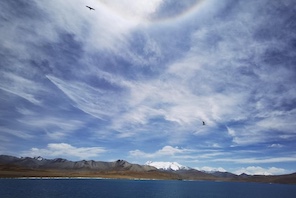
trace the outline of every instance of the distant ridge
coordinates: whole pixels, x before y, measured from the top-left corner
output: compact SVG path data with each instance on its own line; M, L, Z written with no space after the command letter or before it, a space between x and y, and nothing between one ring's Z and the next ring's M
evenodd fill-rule
M224 172L215 172L209 173L190 168L176 163L157 163L159 169L150 165L156 165L152 162L146 163L145 165L133 164L123 160L119 160L112 162L107 162L90 160L72 161L63 158L47 159L40 157L21 157L21 158L5 155L0 155L0 178L33 177L95 177L106 178L129 179L154 179L177 180L196 180L219 181L242 182L260 182L271 183L292 184L296 184L296 173L284 175L269 176L259 175L248 175L246 174L236 175L232 173ZM160 165L166 165L162 169Z
M50 159L46 159L39 156L34 158L28 157L23 157L19 158L11 156L4 155L0 155L0 164L10 164L19 166L32 169L55 169L59 170L63 169L74 170L89 170L108 171L112 171L110 170L117 171L121 170L138 171L136 172L145 171L149 171L156 170L156 168L151 166L145 165L132 164L124 160L118 160L114 162L106 162L90 160L72 161L67 160L62 158Z

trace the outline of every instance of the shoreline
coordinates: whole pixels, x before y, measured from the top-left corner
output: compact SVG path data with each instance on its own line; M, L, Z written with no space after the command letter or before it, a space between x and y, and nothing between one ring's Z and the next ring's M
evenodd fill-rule
M50 179L82 179L104 180L102 179L135 180L143 181L146 180L155 180L188 181L186 180L195 181L202 181L225 182L245 182L266 183L289 184L296 184L296 174L281 175L275 176L267 176L257 175L245 177L241 177L237 176L233 177L215 177L210 175L198 174L194 175L189 173L185 174L181 172L153 171L137 171L121 170L101 171L79 170L69 170L41 169L31 169L17 168L12 167L8 168L3 168L0 172L0 179L45 179L43 180Z
M2 179L8 179L29 180L69 180L73 179L78 180L126 180L143 181L176 181L178 180L168 179L158 179L140 178L116 178L98 177L0 177L0 181ZM187 180L190 181L196 181L194 180ZM200 180L195 180L198 181L202 181ZM184 181L186 181L185 179Z
M281 183L271 182L251 181L245 181L225 180L189 180L183 179L185 180L167 179L157 179L137 178L113 178L93 177L0 177L0 180L120 180L139 181L173 181L192 182L210 182L221 183L225 182L230 183L253 183L257 184L276 185L290 185L295 186L296 184L294 183Z

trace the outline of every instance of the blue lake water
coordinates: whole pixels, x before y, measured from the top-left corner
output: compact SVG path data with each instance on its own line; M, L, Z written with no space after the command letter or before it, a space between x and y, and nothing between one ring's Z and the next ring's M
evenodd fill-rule
M90 179L89 179L0 179L0 198L57 198L61 197L82 198L129 198L133 197L142 198L212 198L295 198L296 194L296 185L267 184L253 183L212 182L202 181L181 181L137 180Z

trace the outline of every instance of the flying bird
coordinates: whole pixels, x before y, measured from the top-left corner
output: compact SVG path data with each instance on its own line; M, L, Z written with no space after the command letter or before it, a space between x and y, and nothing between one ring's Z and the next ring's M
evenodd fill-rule
M89 6L85 6L91 10L95 10L95 9Z
M202 124L205 125L205 123L206 122L202 121Z

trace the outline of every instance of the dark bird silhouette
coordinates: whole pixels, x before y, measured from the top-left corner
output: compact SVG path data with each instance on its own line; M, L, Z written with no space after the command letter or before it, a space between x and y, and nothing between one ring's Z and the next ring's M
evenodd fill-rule
M202 124L205 125L205 123L206 122L202 121Z
M91 10L95 10L95 9L89 6L85 6Z

